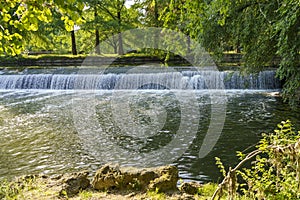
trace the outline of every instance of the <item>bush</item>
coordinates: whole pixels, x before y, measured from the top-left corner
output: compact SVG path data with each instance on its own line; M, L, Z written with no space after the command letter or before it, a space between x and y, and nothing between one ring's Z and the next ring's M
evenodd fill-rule
M269 134L264 134L257 147L257 149L261 151L261 154L256 156L253 166L249 169L242 169L239 173L246 182L248 187L247 189L244 189L244 193L254 198L255 197L259 199L300 199L300 131L295 131L290 121L287 121L283 121L273 133ZM244 155L240 153L240 158L243 159Z
M217 159L217 164L225 176L223 181L213 195L213 200L217 195L222 196L222 192L225 190L232 200L234 198L238 187L243 191L244 195L253 199L266 199L270 200L287 199L300 199L300 131L295 131L293 126L289 120L280 123L274 133L264 134L262 138L257 146L255 151L245 154L238 152L238 155L242 161L234 168L230 168L227 174L227 176L224 167L219 159ZM243 168L240 170L241 166L247 161L254 158L254 160L251 164L252 168ZM237 180L237 176L240 176L246 183L238 185Z

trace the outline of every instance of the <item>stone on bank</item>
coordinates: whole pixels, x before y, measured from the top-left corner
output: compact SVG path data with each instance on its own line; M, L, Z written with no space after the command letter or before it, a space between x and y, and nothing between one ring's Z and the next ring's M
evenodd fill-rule
M92 182L92 187L97 190L107 190L111 189L124 190L144 190L164 192L169 191L174 191L178 190L177 188L178 174L178 169L174 166L165 166L153 168L142 168L122 167L110 165L103 165L96 173Z

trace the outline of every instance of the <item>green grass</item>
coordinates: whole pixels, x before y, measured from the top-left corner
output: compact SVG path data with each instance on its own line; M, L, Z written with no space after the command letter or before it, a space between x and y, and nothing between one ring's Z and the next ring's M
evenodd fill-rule
M49 185L45 179L33 178L28 178L24 179L20 179L16 182L9 182L4 180L0 181L0 199L10 200L29 199L35 199L44 200L51 199L58 200L62 198L57 194L59 194L57 188L53 187L49 187ZM68 197L68 199L73 200L106 199L116 199L114 200L123 199L141 199L158 200L177 199L182 195L178 192L172 193L164 193L156 191L141 192L137 191L111 191L113 192L97 191L92 189L88 189L82 191L77 195L73 197ZM196 200L206 200L211 198L218 185L214 183L208 183L203 185L199 190L198 194L194 196ZM239 196L237 193L236 200L249 200L251 199L244 196ZM226 200L228 196L224 195L220 200Z
M160 193L157 191L148 191L147 193L147 197L154 200L165 200L167 198L165 194L164 193Z
M143 52L139 53L131 53L125 54L121 56L116 54L102 54L98 55L92 54L94 55L80 54L76 55L68 54L50 54L28 55L22 55L11 57L13 56L8 56L0 55L0 65L5 66L13 66L18 67L22 66L22 63L28 63L23 65L26 66L30 63L34 63L38 60L49 60L51 61L60 60L64 63L64 60L68 60L68 62L73 59L75 60L78 59L84 59L87 57L111 58L125 58L123 59L132 58L143 58L147 57L151 59L152 58L164 59L161 55L157 55L154 53L146 53ZM229 70L235 70L239 69L243 67L244 63L240 62L227 62L221 61L216 63L217 66L220 71ZM171 59L168 61L167 66L191 66L187 63L177 63L176 61L172 61L172 57L171 55Z

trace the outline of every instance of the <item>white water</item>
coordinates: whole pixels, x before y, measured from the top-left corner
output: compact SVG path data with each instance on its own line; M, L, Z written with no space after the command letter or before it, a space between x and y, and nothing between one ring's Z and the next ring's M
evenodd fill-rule
M114 89L280 89L280 81L275 78L275 71L264 71L255 75L251 74L244 77L238 72L201 71L184 71L182 72L147 73L130 73L116 74L112 73L106 74L33 74L11 75L0 75L0 89L47 89L60 90L83 89L111 90Z

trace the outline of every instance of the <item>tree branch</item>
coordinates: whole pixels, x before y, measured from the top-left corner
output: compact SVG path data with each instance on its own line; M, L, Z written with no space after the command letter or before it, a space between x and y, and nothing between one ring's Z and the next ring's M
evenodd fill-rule
M102 4L98 4L100 8L110 15L114 20L117 20L117 17L113 15L111 11L105 7L106 6Z
M231 167L228 172L228 173L221 183L219 184L217 189L215 191L211 199L212 200L214 200L219 193L225 186L226 185L232 180L232 177L234 177L237 170L246 162L262 152L261 150L256 150L252 152L251 152L241 161L237 164L235 168L231 169Z

